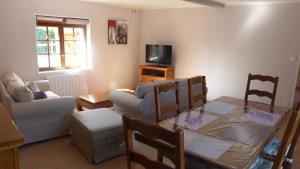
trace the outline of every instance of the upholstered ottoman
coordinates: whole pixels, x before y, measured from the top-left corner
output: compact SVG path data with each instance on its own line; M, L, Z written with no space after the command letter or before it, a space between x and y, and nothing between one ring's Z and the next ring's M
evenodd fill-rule
M72 141L79 149L87 159L89 161L92 163L97 163L111 158L120 155L124 154L125 150L123 141L122 116L118 113L109 108L100 108L102 109L97 109L73 113L72 118L72 135L71 137Z

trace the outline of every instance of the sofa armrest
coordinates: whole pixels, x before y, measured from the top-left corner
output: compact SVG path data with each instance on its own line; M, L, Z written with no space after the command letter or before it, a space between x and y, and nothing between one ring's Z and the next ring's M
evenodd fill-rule
M123 113L138 113L139 111L139 107L141 100L134 95L126 92L115 90L111 92L110 93L109 98L113 103L115 108L119 111Z
M18 118L36 116L40 116L38 115L44 116L50 114L64 114L73 113L75 108L75 101L74 97L70 96L65 96L67 97L63 97L52 99L46 99L36 100L28 102L19 102L12 105L11 106L11 113L13 118Z
M41 91L50 91L50 85L48 80L39 80L34 82L36 83L36 84Z

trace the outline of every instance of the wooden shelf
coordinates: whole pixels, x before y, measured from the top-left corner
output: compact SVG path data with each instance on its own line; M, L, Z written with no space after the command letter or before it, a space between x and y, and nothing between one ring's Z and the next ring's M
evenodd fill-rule
M140 65L139 82L147 83L148 82L153 82L159 80L165 80L174 79L174 67L164 67L148 65Z

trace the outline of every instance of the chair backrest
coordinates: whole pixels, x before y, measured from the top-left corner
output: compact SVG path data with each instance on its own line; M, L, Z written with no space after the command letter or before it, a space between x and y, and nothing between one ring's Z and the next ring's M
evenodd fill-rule
M178 90L178 86L177 82L170 82L168 83L160 84L154 87L155 99L156 117L156 122L159 122L163 120L163 114L169 113L171 112L175 112L178 114L180 113L179 108L179 99ZM176 102L174 103L170 103L162 105L160 101L160 94L164 92L168 92L169 91L175 91Z
M282 166L286 158L286 154L287 150L292 151L290 146L293 141L293 139L299 135L299 131L297 131L297 129L299 126L299 111L297 112L293 112L291 116L288 124L286 129L280 146L277 154L274 161L272 169L280 169Z
M188 84L189 102L189 108L192 109L194 107L195 103L200 103L198 102L202 101L202 105L203 104L207 102L207 99L206 94L207 96L206 87L206 77L204 76L198 76L188 79ZM199 93L200 94L194 95L193 88L194 84L195 85L199 85L200 88Z
M133 136L134 136L148 145L156 149L165 155L167 155L174 164L176 169L184 169L185 165L184 160L184 135L183 131L179 129L174 132L161 127L156 125L147 124L141 121L123 115L123 122L125 143L126 145L127 165L128 169L131 169L132 165L132 162L137 163L141 165L147 169L173 169L171 167L157 160L158 161L151 160L142 154L135 152L133 148Z
M246 89L245 98L245 104L247 104L248 100L248 96L251 95L256 95L262 97L267 97L271 99L271 106L273 107L275 102L277 87L279 78L277 77L267 76L259 75L255 75L249 74L248 77L247 85ZM274 85L273 91L272 93L270 92L254 89L250 89L250 84L252 80L256 80L264 82L272 82Z

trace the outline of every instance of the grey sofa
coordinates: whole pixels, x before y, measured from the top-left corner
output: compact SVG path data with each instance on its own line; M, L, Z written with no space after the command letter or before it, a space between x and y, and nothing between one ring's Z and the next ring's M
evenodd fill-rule
M154 86L163 83L178 81L179 91L179 103L180 111L188 110L188 84L187 79L180 79L178 80L173 80L159 81L151 83L141 83L137 85L136 90L134 95L124 92L117 90L112 91L110 94L110 100L113 102L114 106L113 108L116 110L142 120L153 122L155 121L155 107L154 90ZM175 91L170 91L165 93L160 96L162 104L171 102L175 102ZM200 90L197 91L198 87L195 86L195 90L193 86L193 90L196 92L200 92Z
M71 122L71 113L73 113L75 106L75 101L73 97L60 97L49 90L49 85L47 81L35 81L41 91L46 91L47 99L36 100L25 102L16 102L8 93L5 85L1 78L0 82L0 86L1 102L9 112L17 127L18 127L25 138L25 144L48 139L68 134L70 132Z

